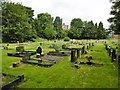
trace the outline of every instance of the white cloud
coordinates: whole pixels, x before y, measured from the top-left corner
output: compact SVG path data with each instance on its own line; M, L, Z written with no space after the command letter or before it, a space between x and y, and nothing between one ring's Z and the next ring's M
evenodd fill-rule
M66 23L69 24L72 19L74 18L78 18L78 17L85 21L86 20L88 21L93 20L93 22L98 23L101 21L103 22L105 27L108 27L109 23L108 24L107 19L110 17L109 12L110 14L111 2L110 4L109 0L12 0L10 1L17 2L22 2L22 4L26 6L32 7L32 9L36 11L34 11L35 16L35 18L38 13L46 12L50 13L53 17L58 16L59 16L64 19L62 20Z

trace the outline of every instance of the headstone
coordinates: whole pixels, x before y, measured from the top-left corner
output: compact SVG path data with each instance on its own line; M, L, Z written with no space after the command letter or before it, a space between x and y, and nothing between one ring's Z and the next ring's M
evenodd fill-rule
M112 54L111 60L112 58L111 62L113 62L116 58L116 51L117 50L113 49Z
M40 42L40 46L41 45L44 43Z
M20 81L23 81L24 79L24 75L19 75L18 77Z
M30 55L27 51L24 56L23 55L22 60L30 60Z
M120 54L118 54L118 66L120 69Z
M105 45L106 51L108 48L107 44L106 43Z
M108 48L108 53L110 57L111 55L111 48Z
M56 52L59 52L59 49L57 45L55 44L53 44L53 48L54 48Z
M91 47L91 44L89 42L89 47Z
M84 54L85 50L85 46L83 46L82 49L81 54Z
M13 67L17 67L17 63L15 61L13 64Z
M77 52L77 58L80 58L80 49L78 47Z
M89 49L89 46L87 44L87 49Z
M36 49L36 53L40 55L41 55L42 51L42 48L40 46Z
M76 66L74 67L78 69L79 67L79 65L78 64L73 65Z
M23 52L24 50L24 46L20 46L16 47L16 52Z
M19 41L17 41L18 47L19 45Z
M42 63L42 60L38 60L38 63Z
M76 50L71 50L71 62L75 62L76 61L76 57L75 56Z
M89 63L92 58L91 54L90 56L86 56L86 57L88 61Z

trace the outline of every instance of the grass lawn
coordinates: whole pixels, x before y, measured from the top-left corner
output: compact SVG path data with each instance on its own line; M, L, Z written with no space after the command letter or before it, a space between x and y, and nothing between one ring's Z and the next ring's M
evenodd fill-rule
M26 64L21 63L18 67L14 68L9 67L13 64L11 63L19 61L22 59L19 57L15 57L7 56L7 53L10 52L15 52L15 48L17 45L17 43L11 44L9 46L9 50L6 50L2 49L2 72L8 73L9 74L13 74L17 76L20 74L24 74L26 81L19 84L18 87L21 88L118 88L118 70L115 63L111 63L111 59L108 55L107 50L106 52L104 44L101 40L97 43L95 43L95 46L94 46L89 49L87 54L80 56L82 57L77 60L80 61L87 61L85 57L87 56L85 55L92 55L93 59L92 62L99 64L103 64L103 66L94 66L79 64L80 68L78 69L74 67L74 63L71 63L70 60L70 56L64 56L64 60L59 61L59 62L51 67L43 67L34 65ZM27 42L23 43L25 48L25 50L31 50L35 51L38 46L40 45L39 43L44 41L45 40L40 40L36 42ZM44 55L45 54L50 51L53 51L54 49L48 47L54 43L54 41L47 41L47 40L45 41L49 43L40 46L43 48ZM65 42L61 41L58 41L55 43L57 43L59 47ZM113 46L115 49L115 46L110 40L106 42ZM78 42L85 42L84 40L80 41L78 39ZM6 45L4 42L3 45ZM91 41L94 42L94 41L95 40Z

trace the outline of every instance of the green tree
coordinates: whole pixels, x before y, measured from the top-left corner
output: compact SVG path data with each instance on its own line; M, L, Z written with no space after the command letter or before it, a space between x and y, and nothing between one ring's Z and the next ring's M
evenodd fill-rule
M82 31L83 23L81 19L79 18L75 18L72 20L70 25L71 25L70 29L68 33L68 35L70 38L74 38L79 39L81 35Z
M56 32L56 39L59 39L64 37L64 35L62 27L62 19L58 16L57 16L54 21L53 26L54 24L54 29Z
M111 0L112 4L113 4L111 8L112 9L110 13L112 16L112 17L107 20L111 23L110 29L116 33L120 33L120 1L119 0L113 1L115 0Z
M35 32L33 28L33 10L31 8L27 7L24 6L18 3L7 2L3 2L2 5L2 29L3 27L2 33L3 41L5 42L20 41L22 42L28 40L32 40L30 39L35 38Z
M36 26L35 24L36 28L36 31L38 36L44 38L51 39L55 38L56 34L54 30L53 23L53 17L51 17L51 15L47 13L40 13L42 14L38 14L36 20L35 18L35 22Z
M103 39L107 37L106 35L106 31L103 26L103 23L101 21L98 26L97 38L99 39Z

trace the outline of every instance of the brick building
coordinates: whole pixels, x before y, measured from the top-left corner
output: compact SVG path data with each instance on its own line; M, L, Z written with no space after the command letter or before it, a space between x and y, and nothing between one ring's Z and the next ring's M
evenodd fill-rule
M65 25L65 23L62 24L62 29L64 30L68 30L69 29L69 25Z

